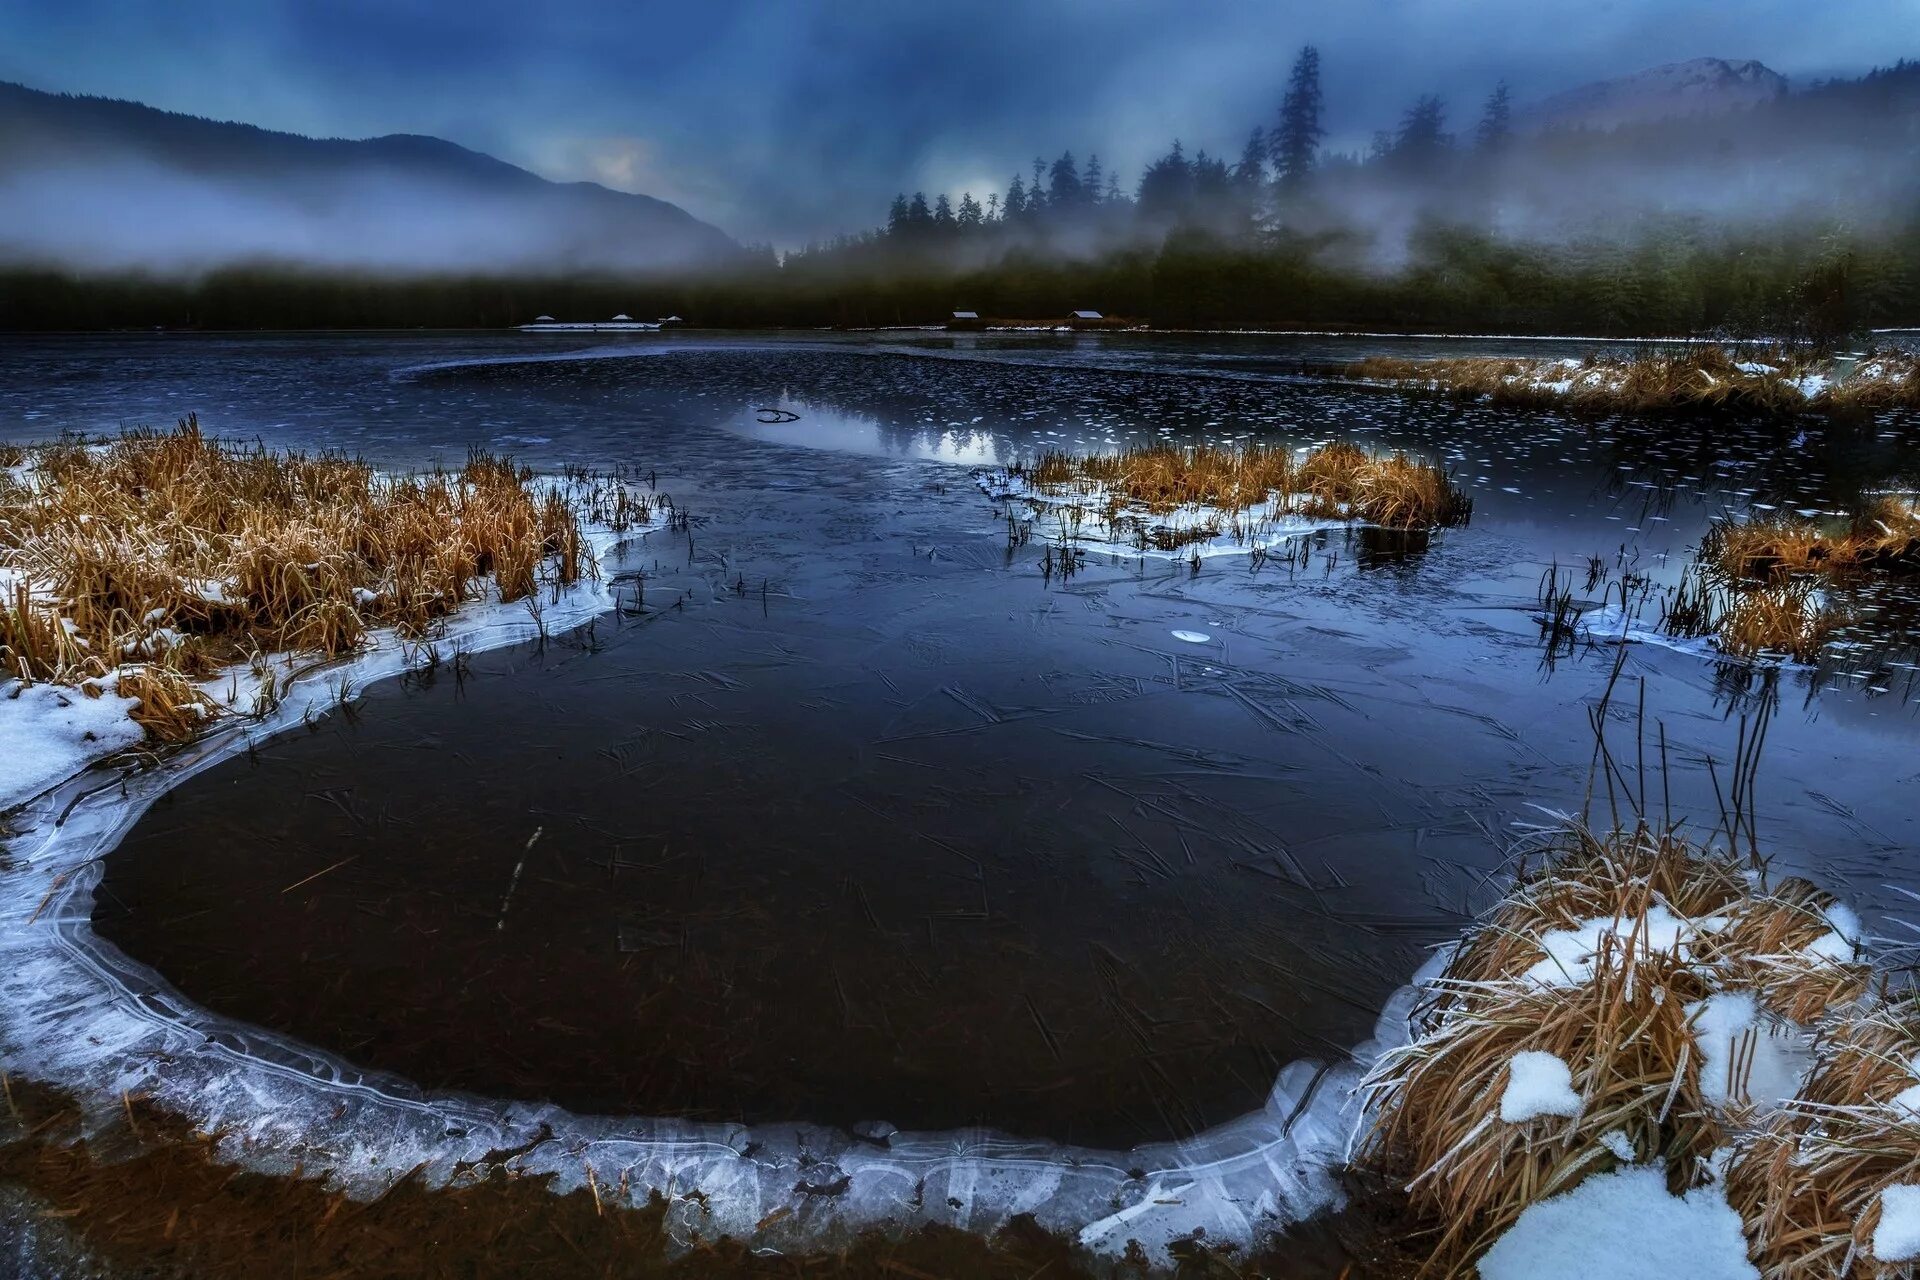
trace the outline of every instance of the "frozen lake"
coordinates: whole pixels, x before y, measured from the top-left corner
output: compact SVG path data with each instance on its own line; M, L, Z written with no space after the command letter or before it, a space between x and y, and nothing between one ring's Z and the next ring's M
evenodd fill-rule
M1376 350L1447 353L1481 346L1319 339L897 335L586 340L480 335L41 338L0 342L0 438L199 417L210 430L284 446L349 449L389 467L459 461L476 445L546 468L619 465L652 477L694 516L690 530L647 534L610 563L624 608L582 632L370 688L360 705L194 777L161 799L106 862L94 922L140 984L177 990L252 1041L285 1036L425 1088L543 1101L590 1113L940 1130L972 1125L1109 1149L1195 1133L1260 1107L1285 1063L1342 1056L1426 955L1486 905L1514 826L1581 803L1594 746L1586 715L1612 674L1609 646L1545 661L1534 615L1542 572L1599 559L1670 583L1712 516L1749 507L1833 511L1917 468L1911 424L1588 421L1423 400L1305 380L1302 371ZM1664 726L1671 767L1652 804L1712 823L1741 717L1770 719L1756 810L1770 853L1854 899L1881 933L1920 882L1912 599L1888 592L1825 670L1760 674L1656 646L1630 649L1615 702L1615 746L1631 757L1642 696L1648 744ZM1094 557L1071 579L1043 576L1039 544L1015 549L967 470L1055 448L1100 449L1156 440L1320 442L1335 437L1443 461L1476 499L1472 524L1414 540L1365 531L1317 535L1290 564Z

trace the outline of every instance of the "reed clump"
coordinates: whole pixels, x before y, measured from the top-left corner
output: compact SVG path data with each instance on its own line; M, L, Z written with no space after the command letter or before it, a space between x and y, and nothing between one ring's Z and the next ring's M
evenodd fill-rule
M1457 949L1416 1015L1411 1043L1383 1057L1365 1082L1373 1121L1360 1146L1359 1161L1404 1183L1412 1211L1433 1224L1428 1274L1461 1275L1528 1206L1624 1165L1659 1162L1676 1194L1711 1178L1712 1158L1769 1100L1750 1099L1735 1064L1709 1060L1697 1033L1705 1007L1727 993L1756 999L1754 1036L1800 1030L1787 1018L1812 1019L1865 991L1868 972L1848 941L1837 945L1830 901L1797 885L1770 894L1742 859L1642 825L1602 836L1577 826L1558 833L1494 911ZM1510 1102L1522 1055L1549 1054L1566 1068L1569 1104L1536 1111Z
M1848 614L1811 581L1803 578L1733 592L1730 605L1718 622L1715 632L1720 650L1732 657L1747 659L1768 655L1781 655L1804 664L1816 663L1827 643L1849 620Z
M1797 574L1837 578L1868 573L1920 574L1920 507L1912 495L1882 495L1851 517L1823 520L1789 515L1716 523L1703 540L1699 558L1732 579L1776 583Z
M1739 1150L1727 1169L1727 1199L1747 1224L1752 1257L1766 1280L1892 1280L1912 1276L1917 1254L1913 1244L1881 1233L1889 1196L1920 1194L1920 1003L1911 994L1902 999L1871 1003L1834 1022L1809 1079L1800 1094Z
M388 478L358 459L218 443L191 416L169 431L135 430L97 447L70 440L26 448L15 467L26 474L0 491L0 679L57 682L97 695L106 680L141 703L133 715L155 739L188 737L215 706L194 684L227 665L275 651L340 656L362 644L371 629L390 626L416 637L445 614L484 593L506 602L532 597L544 587L570 584L593 571L573 497L535 485L532 473L506 459L476 451L460 471Z
M1463 523L1471 514L1471 501L1438 466L1400 454L1373 455L1348 442L1333 442L1298 455L1281 446L1150 445L1110 454L1076 455L1053 450L1009 472L1037 490L1054 495L1080 495L1102 504L1110 524L1131 507L1159 516L1187 509L1206 508L1231 518L1261 507L1322 518L1354 519L1393 528L1428 528Z
M1480 357L1417 359L1371 357L1345 366L1342 373L1351 377L1521 408L1560 407L1586 413L1734 410L1769 415L1791 414L1809 410L1880 410L1920 406L1920 359L1900 351L1874 352L1859 360L1827 361L1793 349L1773 348L1741 358L1723 346L1701 343L1673 349L1559 359Z

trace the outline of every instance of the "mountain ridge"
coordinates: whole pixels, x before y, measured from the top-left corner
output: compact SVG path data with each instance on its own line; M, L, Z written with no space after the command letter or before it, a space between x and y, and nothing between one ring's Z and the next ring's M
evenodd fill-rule
M62 229L69 217L111 242L116 228L78 206L83 196L99 196L99 182L75 179L84 169L124 170L131 198L149 184L189 201L240 209L245 215L234 253L173 244L197 269L240 260L300 260L318 253L321 266L406 267L409 258L379 251L383 239L415 249L452 225L439 253L410 259L446 270L505 261L512 269L643 270L717 265L744 252L733 238L668 201L587 182L555 182L499 158L429 134L397 133L359 139L313 137L236 121L221 121L108 97L49 92L0 81L0 164L11 186L0 191L28 216L0 229L0 256L74 264L87 248ZM131 260L168 238L123 226L119 256Z
M1775 100L1789 93L1789 79L1756 60L1732 60L1715 57L1702 57L1650 67L1628 75L1588 83L1541 98L1520 113L1524 124L1531 128L1607 128L1679 118L1718 115Z

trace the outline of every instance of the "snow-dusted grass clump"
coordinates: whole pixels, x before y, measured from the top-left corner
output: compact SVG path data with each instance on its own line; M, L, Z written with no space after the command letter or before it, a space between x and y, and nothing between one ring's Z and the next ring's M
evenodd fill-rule
M976 472L977 483L993 499L1024 507L1028 526L1044 516L1058 520L1060 541L1141 552L1203 554L1258 550L1283 537L1356 522L1407 531L1461 524L1470 517L1472 502L1438 466L1400 454L1374 455L1350 443L1336 442L1305 450L1255 444L1242 447L1151 445L1109 454L1044 453L1032 463Z
M1727 1169L1728 1198L1748 1222L1755 1255L1767 1280L1811 1280L1910 1277L1920 1256L1920 1110L1920 1002L1910 999L1865 1004L1831 1026L1808 1082L1750 1141L1743 1143Z
M1468 1269L1506 1235L1505 1266L1522 1266L1557 1233L1577 1238L1592 1222L1579 1191L1599 1175L1637 1170L1618 1194L1647 1195L1642 1181L1675 1199L1658 1213L1677 1222L1719 1200L1696 1192L1713 1181L1725 1148L1795 1093L1809 1068L1814 1023L1865 996L1869 970L1858 954L1859 923L1828 896L1798 879L1773 884L1746 860L1643 825L1602 836L1573 824L1546 837L1535 866L1454 953L1415 1020L1411 1043L1383 1057L1367 1079L1372 1116L1358 1159L1405 1185L1413 1213L1433 1223L1431 1266L1445 1275ZM1638 1275L1638 1270L1499 1271L1499 1274Z
M609 478L580 474L549 483L499 457L476 453L460 471L392 477L341 454L308 455L216 442L191 417L170 431L133 430L100 445L70 440L14 449L0 479L0 754L12 763L0 772L0 809L21 802L80 763L140 741L183 741L228 710L256 711L275 691L269 657L335 658L358 649L376 629L420 641L445 617L468 602L533 602L596 572L582 520L620 529L650 520L652 500Z
M1579 359L1484 357L1417 359L1374 356L1349 365L1345 372L1359 379L1519 407L1559 407L1595 413L1704 409L1728 409L1762 413L1920 408L1920 357L1901 351L1874 352L1860 359L1824 360L1789 348L1769 352L1766 359L1735 359L1725 348L1710 344L1692 344L1678 349L1626 354L1602 353Z

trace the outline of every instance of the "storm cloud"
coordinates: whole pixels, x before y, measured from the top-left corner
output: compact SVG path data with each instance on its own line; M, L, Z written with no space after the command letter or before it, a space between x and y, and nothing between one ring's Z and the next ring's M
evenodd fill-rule
M45 89L136 99L159 107L319 136L433 133L562 180L586 179L671 200L738 237L789 246L878 222L896 190L998 191L1037 154L1097 153L1128 182L1176 136L1193 149L1236 156L1252 125L1271 123L1294 52L1308 42L1322 49L1331 147L1358 149L1419 93L1444 95L1462 126L1494 83L1505 78L1522 101L1588 81L1699 56L1758 59L1801 84L1892 60L1920 30L1920 0L1724 4L1669 0L1545 6L1536 0L1352 0L1342 5L1205 0L1052 0L1042 3L856 0L811 4L764 0L535 6L502 0L294 3L269 0L0 0L0 77Z

